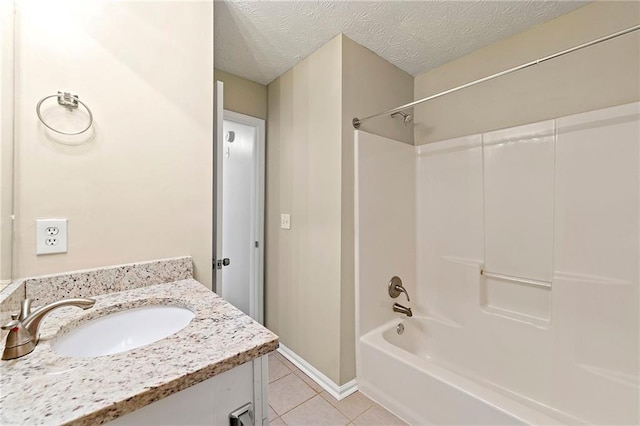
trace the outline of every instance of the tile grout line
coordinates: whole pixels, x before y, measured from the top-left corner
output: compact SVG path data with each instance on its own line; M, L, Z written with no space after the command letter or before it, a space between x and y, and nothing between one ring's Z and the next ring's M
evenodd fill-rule
M282 376L275 380L269 382L268 384L274 383L275 382L293 373L295 374L286 364L276 357L274 359L278 360L289 372L283 376Z
M289 373L288 373L283 376L279 377L279 378L272 381L267 384L269 384L274 383L286 377L290 374L294 374L295 373L291 372Z
M375 401L361 413L353 418L353 419L333 404L326 398L322 394L325 390L318 391L305 382L295 371L291 369L283 362L277 358L276 359L282 363L284 367L288 369L289 373L269 383L269 384L274 383L286 377L290 374L294 374L299 379L314 392L314 395L281 414L275 411L275 409L269 404L270 408L278 415L274 421L279 418L283 423L288 424L284 421L283 416L291 412L302 405L308 402L312 399L318 396L324 401L329 404L330 407L347 420L347 425L352 424L355 420L375 406ZM298 369L304 376L308 377L305 373ZM329 397L333 398L330 394L326 393Z
M291 370L283 363L284 367L288 369L291 372L269 383L269 384L274 383L286 377L290 374L294 374L298 379L302 381L304 385L310 388L314 394L310 398L306 399L297 405L288 410L281 414L276 411L269 403L269 405L283 421L282 417L300 406L301 405L313 398L321 394L318 392L302 380L295 372ZM337 409L336 407L336 411L341 412Z
M286 425L286 423L282 417L287 414L314 398L318 396L330 405L330 407L347 419L348 421L347 425L352 424L355 419L359 417L366 412L371 408L373 408L373 405L369 407L359 415L352 419L345 413L344 413L324 398L320 393L316 392L316 394L294 407L282 414L278 416ZM275 413L275 408L274 411Z
M375 403L369 407L360 414L350 421L350 423L354 423L355 421L366 413L373 408L378 403Z
M293 407L279 416L280 417L284 416L284 415L289 413L315 397L319 395L317 393L309 398L303 401L297 405Z
M339 412L352 422L357 418L363 414L375 405L378 404L373 401L369 399L371 402L370 406L366 408L363 412L357 415L352 419L348 414L344 412L338 407L333 404L326 396L334 400L336 399L327 392L325 390L324 392L319 394L322 398L326 401ZM328 395L324 396L323 397L323 393L325 393Z

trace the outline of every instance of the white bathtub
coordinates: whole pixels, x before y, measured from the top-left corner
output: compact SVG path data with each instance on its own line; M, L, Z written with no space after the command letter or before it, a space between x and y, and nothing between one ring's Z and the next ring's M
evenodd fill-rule
M402 320L394 320L364 335L358 345L358 384L360 391L385 407L412 425L419 426L432 424L439 425L453 424L469 425L559 424L569 422L566 418L561 420L547 415L488 386L454 371L451 367L447 368L444 363L435 359L429 347L429 335L442 329L442 323L423 317L414 317ZM400 323L405 327L401 336L396 330Z

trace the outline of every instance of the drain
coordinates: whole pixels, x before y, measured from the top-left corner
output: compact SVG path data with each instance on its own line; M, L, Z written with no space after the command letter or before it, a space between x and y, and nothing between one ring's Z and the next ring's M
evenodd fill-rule
M396 330L399 335L403 334L405 328L403 324L401 323L397 326Z

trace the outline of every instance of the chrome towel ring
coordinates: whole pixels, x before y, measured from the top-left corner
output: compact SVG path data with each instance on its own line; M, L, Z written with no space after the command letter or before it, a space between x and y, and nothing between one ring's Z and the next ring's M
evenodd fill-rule
M84 102L80 101L77 95L73 95L69 92L59 92L56 94L50 95L43 98L37 103L36 110L39 120L49 129L57 133L65 135L79 135L90 129L93 123L93 115L90 109ZM89 124L83 129L76 132L66 132L58 130L46 123L42 116L40 111L42 103L46 100L57 96L58 105L71 109L77 109L79 104L85 108L89 116Z

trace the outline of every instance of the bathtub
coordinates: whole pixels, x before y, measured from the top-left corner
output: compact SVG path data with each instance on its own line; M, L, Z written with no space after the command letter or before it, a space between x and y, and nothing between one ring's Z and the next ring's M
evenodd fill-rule
M575 423L574 419L553 417L526 403L515 399L481 382L456 371L454 366L447 365L437 357L429 346L429 334L438 332L447 327L436 320L424 317L413 317L405 319L396 319L362 336L358 344L358 384L359 390L410 424L415 426L456 424L461 425L505 425L534 424L538 425ZM399 335L397 329L400 324L405 329Z

